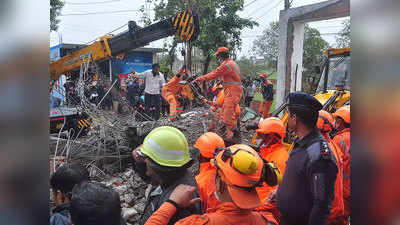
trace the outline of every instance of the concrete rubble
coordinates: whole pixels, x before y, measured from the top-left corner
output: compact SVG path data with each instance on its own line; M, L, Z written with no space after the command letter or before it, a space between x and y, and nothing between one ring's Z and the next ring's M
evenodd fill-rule
M131 224L133 225L137 223L143 213L145 207L146 199L146 193L148 197L151 187L151 185L148 185L142 181L139 177L131 168L127 168L125 172L118 173L100 182L111 187L119 193L121 201L122 215L127 224Z
M172 122L166 118L162 118L157 121L149 121L139 122L135 121L133 116L129 115L117 115L111 111L104 111L102 118L108 119L105 124L113 124L100 127L101 119L97 118L96 122L86 136L80 137L76 139L66 138L59 139L52 137L50 143L50 154L67 158L74 162L80 162L89 169L92 179L99 181L111 187L119 193L121 201L122 215L126 222L133 225L137 223L145 208L146 198L152 189L151 185L144 183L138 175L132 170L132 162L131 151L142 143L146 135L152 130L157 127L164 126L172 126L177 128L183 132L187 138L189 146L193 146L194 142L206 131L211 118L203 116L210 111L205 107L198 107L182 114L180 119ZM246 143L250 134L243 128L241 128L242 143ZM193 159L197 159L199 153L190 147L190 154ZM196 174L199 166L197 161L190 169L192 174ZM58 154L54 154L57 139L58 141Z

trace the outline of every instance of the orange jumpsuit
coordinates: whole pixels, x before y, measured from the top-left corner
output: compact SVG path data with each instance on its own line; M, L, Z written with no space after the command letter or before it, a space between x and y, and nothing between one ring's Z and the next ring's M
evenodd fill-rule
M260 154L262 158L270 162L274 162L274 163L279 169L283 177L286 167L286 162L289 158L289 154L287 150L281 143L277 143L267 147L262 147L260 150ZM264 183L263 187L260 187L256 188L259 197L263 203L265 203L267 198L271 192L277 188L278 187L277 185L272 187Z
M347 221L344 216L344 212L343 191L343 169L342 154L339 147L336 145L330 137L328 133L322 133L323 137L324 136L328 143L335 156L337 163L338 168L338 172L337 177L335 183L335 194L334 199L332 203L332 207L327 222L328 225L337 225L341 224L342 225L347 224Z
M343 162L343 196L344 204L345 216L347 219L350 215L350 199L351 195L350 174L350 128L346 128L341 131L339 131L333 139L333 141L339 148L341 150Z
M183 109L178 99L178 93L182 92L183 87L184 86L178 83L182 80L176 76L174 76L168 83L163 86L162 91L162 97L169 103L170 107L170 119L175 119L177 114L177 112L181 112L184 110Z
M224 120L223 115L223 106L225 98L224 94L224 90L222 90L218 93L216 101L211 102L211 105L214 107L210 110L216 112L215 120L210 124L210 130L213 130L215 126L220 120ZM240 115L240 111L241 111L239 104L237 104L235 108L234 115L234 120L237 121Z
M258 110L261 115L262 113L262 115L264 119L270 117L270 109L272 105L273 101L274 100L268 99L264 99L260 105ZM273 85L270 81L266 80L266 84L262 84L266 86L270 85Z
M251 210L244 210L237 207L234 203L230 202L226 202L219 205L210 212L202 215L197 215L195 214L180 220L174 224L177 225L244 225L264 225L273 224L278 225L274 218L271 214L267 213L255 212ZM146 225L166 225L177 210L171 203L166 202L147 220Z
M238 105L241 99L242 95L242 89L240 71L239 67L230 57L223 62L221 64L217 69L205 75L198 78L197 81L206 81L213 80L221 76L223 82L224 90L224 98L225 96L223 107L223 119L227 129L232 130L236 127L237 123L237 119L234 114L236 105Z
M214 194L215 190L216 167L213 167L209 162L205 162L200 164L200 170L199 174L195 177L197 183L200 196L201 199L203 203L203 212L207 212L207 209L213 208L220 204L220 203L216 198Z

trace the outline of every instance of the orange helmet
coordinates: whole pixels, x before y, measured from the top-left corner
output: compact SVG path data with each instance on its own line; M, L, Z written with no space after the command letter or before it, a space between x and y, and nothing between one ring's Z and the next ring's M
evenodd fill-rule
M257 186L262 182L264 162L255 150L248 146L243 144L236 144L238 145L233 145L219 152L215 158L210 161L213 166L217 167L218 174L223 181L227 184L230 195L233 201L239 208L246 209L258 208L262 204L259 198L255 188Z
M328 112L324 110L320 110L319 113L319 117L317 123L317 127L321 132L326 133L324 132L329 132L333 129L334 125L334 119L332 115Z
M343 106L340 108L335 112L333 114L334 117L339 117L343 119L344 121L345 122L350 124L351 120L350 119L350 106Z
M209 132L205 133L199 137L194 145L194 147L195 147L200 150L200 153L203 157L211 159L214 157L214 153L217 147L225 148L225 144L223 140L218 134L212 132Z
M282 121L279 118L275 117L270 117L261 121L258 125L259 129L255 130L258 132L265 134L269 134L274 133L279 135L282 139L285 138L286 135L286 131Z
M268 74L267 76L267 73L261 73L259 76L263 78L267 78Z
M217 84L212 87L212 92L215 92L219 89L223 89L223 86L221 84Z
M229 53L229 49L225 47L219 47L215 53L214 52L214 56L218 55L220 53L224 53L222 52Z

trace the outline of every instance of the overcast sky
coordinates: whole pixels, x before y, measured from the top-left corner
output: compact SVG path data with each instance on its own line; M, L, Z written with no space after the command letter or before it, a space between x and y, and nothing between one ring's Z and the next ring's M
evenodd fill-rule
M83 44L108 33L122 26L131 20L138 21L142 14L139 10L142 5L145 5L145 0L65 0L65 5L61 13L58 32L51 32L50 37L50 47L60 43L61 37L63 43L76 43ZM253 41L257 38L257 36L262 34L262 30L266 28L270 22L279 20L279 11L284 8L284 0L245 0L243 11L239 12L240 17L251 18L261 24L253 29L245 29L242 33L242 50L238 55L243 56L249 55L251 50ZM333 46L335 43L335 35L342 27L342 21L347 18L340 18L336 19L314 22L308 24L312 27L319 29L324 39ZM296 7L319 2L322 0L293 0L292 7ZM150 44L151 47L162 47L164 40L160 40ZM153 19L154 13L151 9L154 5L148 5L150 17ZM113 32L114 35L127 29L127 26Z

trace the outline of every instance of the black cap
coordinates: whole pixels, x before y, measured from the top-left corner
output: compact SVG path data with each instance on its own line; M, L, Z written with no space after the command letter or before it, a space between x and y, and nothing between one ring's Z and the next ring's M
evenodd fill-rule
M288 97L288 106L301 107L309 108L310 109L317 112L321 110L323 106L322 105L316 98L309 94L302 92L292 92L294 93L290 93Z

